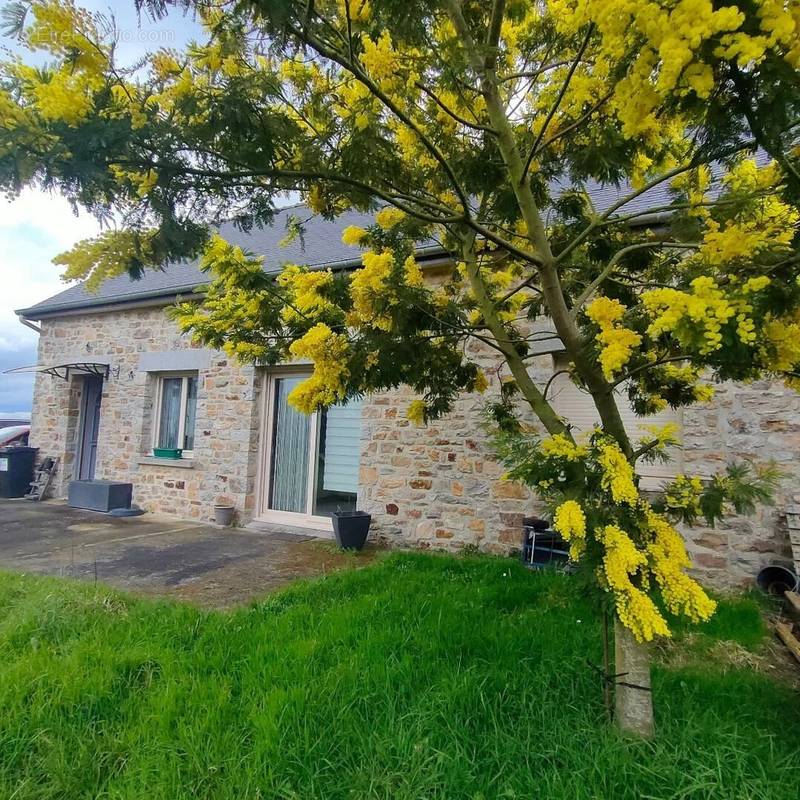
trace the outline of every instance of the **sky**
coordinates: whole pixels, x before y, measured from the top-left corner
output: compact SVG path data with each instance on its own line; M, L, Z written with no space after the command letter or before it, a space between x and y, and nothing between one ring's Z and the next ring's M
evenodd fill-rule
M35 189L24 190L20 197L10 201L0 196L0 417L26 417L30 414L33 386L33 374L4 374L5 370L37 363L38 335L18 321L15 310L27 307L58 293L69 285L60 280L60 269L51 263L52 258L82 239L95 235L101 228L89 214L76 216L64 198ZM114 17L119 37L117 57L121 64L133 63L148 51L164 47L182 48L191 38L202 38L199 29L193 19L177 11L158 21L137 15L133 0L118 0L112 3L93 0L76 0L79 6ZM13 51L17 49L13 42L0 36L0 45ZM0 58L8 57L6 53L0 53Z

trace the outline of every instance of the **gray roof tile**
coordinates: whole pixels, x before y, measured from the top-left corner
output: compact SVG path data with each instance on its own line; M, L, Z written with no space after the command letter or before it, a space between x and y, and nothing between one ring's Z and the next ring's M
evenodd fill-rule
M349 211L331 222L315 215L305 206L301 204L278 210L272 224L244 233L231 224L223 224L219 231L228 241L265 258L265 270L276 273L285 263L297 263L315 267L343 267L359 261L360 254L357 248L344 245L341 241L341 231L348 225L366 226L373 223L373 214ZM207 277L199 270L197 261L170 264L163 270L148 270L140 280L132 280L127 274L105 281L96 293L89 293L82 284L75 285L31 307L17 312L30 319L65 311L188 292L208 281ZM665 183L639 196L619 211L623 214L637 213L670 204L669 186ZM629 186L602 185L591 181L587 188L597 211L601 212L632 191ZM305 221L305 234L284 248L279 244L286 235L286 224L291 214ZM764 153L758 153L759 163L766 160ZM555 191L567 187L554 184Z
M374 215L358 212L347 212L332 222L315 216L303 205L287 207L277 212L272 225L253 229L248 233L241 232L232 224L222 224L220 234L229 241L255 254L265 256L264 269L274 273L287 263L299 263L317 267L342 265L360 259L359 250L341 243L341 230L348 225L367 225L372 223ZM199 268L197 260L170 264L163 270L148 270L140 280L133 280L126 274L104 281L97 292L90 293L82 283L75 285L31 307L18 312L31 319L56 312L186 292L207 282L208 278ZM307 222L305 234L284 248L279 243L287 236L286 223L292 214Z

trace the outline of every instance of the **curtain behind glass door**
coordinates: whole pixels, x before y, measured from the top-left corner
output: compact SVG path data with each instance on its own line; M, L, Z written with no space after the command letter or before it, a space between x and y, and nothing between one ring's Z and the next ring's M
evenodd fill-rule
M291 409L286 399L294 387L303 381L305 377L275 378L272 448L269 507L274 510L302 513L307 513L308 495L309 440L311 417Z

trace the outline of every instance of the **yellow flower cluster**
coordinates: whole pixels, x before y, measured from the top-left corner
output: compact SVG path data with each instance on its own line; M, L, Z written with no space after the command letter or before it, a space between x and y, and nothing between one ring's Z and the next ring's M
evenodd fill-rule
M43 49L57 56L69 59L72 69L89 73L96 76L101 75L108 64L108 50L100 42L97 26L91 13L85 9L77 7L72 0L38 0L30 4L30 10L33 21L24 32L26 43L33 49Z
M587 316L601 329L605 329L611 327L619 321L624 315L626 308L620 301L600 295L587 306L586 311Z
M683 474L678 474L666 489L665 500L667 508L677 511L684 510L695 516L701 514L700 498L703 491L703 484L699 477L688 477Z
M406 284L410 287L417 288L423 287L425 283L423 272L417 263L413 255L409 255L404 262L404 276Z
M363 52L360 59L370 75L383 90L388 91L394 89L400 67L399 59L393 47L391 36L385 29L377 40L373 40L366 34L362 36Z
M588 452L588 448L584 445L579 445L572 441L564 434L559 433L542 440L540 447L541 451L546 457L553 458L560 458L570 462L575 462L585 457Z
M290 322L315 316L326 311L332 311L336 309L335 304L325 296L324 292L333 283L333 273L329 270L312 270L294 265L287 265L278 278L278 284L286 290L289 296L289 301L282 310L281 314L283 321Z
M113 175L116 180L121 183L131 183L139 197L145 197L156 186L158 179L158 173L152 169L143 172L127 170L113 164L109 168L109 172Z
M485 393L489 386L489 382L485 374L482 370L478 370L472 389L474 391L481 394Z
M696 216L706 219L708 215L708 208L703 205L707 200L707 193L711 185L712 176L710 168L706 165L700 165L696 169L687 171L679 175L671 181L671 187L677 191L684 193L691 206L687 213L692 216Z
M387 123L395 138L395 143L404 161L423 169L433 169L438 167L439 163L436 159L422 143L418 135L395 117L391 117ZM440 198L447 204L452 205L449 198Z
M633 634L638 641L651 641L656 635L670 637L670 632L665 620L649 596L632 583L631 576L647 566L647 556L639 550L631 539L622 529L615 525L607 525L603 528L595 531L595 538L603 544L605 551L602 567L602 578L614 596L617 613L620 620Z
M559 533L565 541L571 546L569 551L571 560L577 561L585 551L586 523L586 517L579 503L573 500L567 500L558 506L554 514L553 523L553 529Z
M624 305L617 300L599 296L586 307L586 315L601 329L595 338L601 346L599 361L605 376L610 380L630 359L635 348L641 344L642 338L639 334L623 326L618 324L626 309Z
M689 365L685 365L681 366L674 363L670 363L663 366L664 373L668 379L677 380L692 387L695 399L699 402L708 402L714 397L714 388L707 384L699 383L700 373L699 368Z
M371 6L369 0L338 0L341 15L345 18L349 17L352 22L361 23L365 23L369 21L371 13Z
M409 420L415 424L420 426L425 423L427 408L425 402L422 400L414 400L409 405L406 415Z
M762 349L764 353L770 360L775 371L782 372L793 371L800 362L800 325L797 321L777 319L768 316L763 331L766 341L766 346Z
M765 197L760 201L756 211L728 222L724 226L711 219L707 220L703 241L697 256L713 266L719 266L733 261L751 258L756 254L768 249L786 248L790 245L795 234L800 215L795 209L775 197Z
M203 271L211 271L220 278L225 280L228 288L235 288L236 283L244 276L248 274L256 274L262 271L262 258L247 255L242 248L231 244L217 233L211 237L202 254L200 265Z
M290 347L290 353L296 359L308 359L313 363L314 369L311 376L294 388L286 399L296 410L308 414L346 399L346 382L349 376L347 365L349 346L345 335L334 333L325 323L318 323L306 332L303 337L294 341Z
M671 446L679 443L679 436L680 426L676 423L670 422L661 426L652 424L642 424L638 426L649 434L649 441L656 441L661 448Z
M683 571L691 566L681 535L663 518L648 508L645 512L647 521L653 540L648 546L648 553L650 557L650 569L656 580L667 608L674 615L684 615L696 623L707 620L712 616L716 608L716 603L710 599L700 585Z
M793 67L800 63L800 17L795 4L772 0L756 0L757 14L749 17L734 4L719 6L709 0L550 0L548 6L558 31L573 35L592 22L601 36L601 45L594 58L596 68L609 75L614 64L631 58L625 77L618 83L612 105L627 138L658 136L660 123L657 112L670 95L694 92L699 98L708 97L714 86L713 66L702 59L709 43L717 44L713 51L716 58L736 59L742 68L763 58L767 48L778 48Z
M375 220L378 226L385 230L389 230L402 222L406 217L406 213L396 207L389 206L378 212L375 216Z
M149 244L149 237L146 233L138 236L134 232L123 230L109 230L94 238L80 241L71 249L52 259L54 264L66 267L62 276L64 280L86 279L86 289L94 293L106 279L123 274L129 265L148 256Z
M364 229L358 226L351 225L346 227L342 232L341 240L345 245L352 246L359 246L367 236L367 231Z
M778 194L781 177L775 161L760 167L753 158L742 158L721 178L726 190L751 199L735 217L722 223L712 219L709 207L697 205L691 212L705 221L705 229L702 242L695 258L711 266L718 266L739 260L752 260L753 255L766 250L785 249L793 240L800 217L796 209L782 200ZM686 192L690 202L702 202L708 183L708 176L698 173L674 181L672 186ZM693 191L691 183L697 179L703 186Z
M44 50L60 59L46 72L19 62L12 62L8 69L23 82L29 99L43 119L77 125L88 116L94 106L94 95L106 83L105 74L109 64L109 47L102 42L92 13L75 6L74 2L60 2L56 0L40 0L30 4L31 23L23 33L25 43L31 51Z
M616 443L607 443L600 446L597 460L602 470L601 487L610 493L614 503L624 503L634 507L640 497L634 481L634 470L622 451Z
M648 335L655 337L667 332L672 333L684 347L691 347L694 336L699 333L703 340L698 349L700 354L709 354L722 346L722 326L736 315L737 309L718 288L714 278L702 275L691 282L691 293L669 288L660 288L647 291L642 294L642 302L652 321L648 328Z
M369 87L358 81L349 80L336 87L336 95L338 102L333 103L333 111L342 120L353 120L356 130L365 130L371 122L381 111L381 103L372 93Z
M379 253L368 251L362 255L363 268L353 274L350 286L350 293L353 305L353 310L347 321L356 325L369 325L387 331L391 330L392 318L384 309L379 312L377 301L384 300L382 305L391 304L395 301L387 292L387 286L394 264L394 257L391 251Z

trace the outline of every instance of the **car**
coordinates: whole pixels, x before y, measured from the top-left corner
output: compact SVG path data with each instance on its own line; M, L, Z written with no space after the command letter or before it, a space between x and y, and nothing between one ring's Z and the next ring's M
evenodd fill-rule
M0 447L15 446L24 446L28 444L28 439L30 431L30 424L21 424L0 428Z

